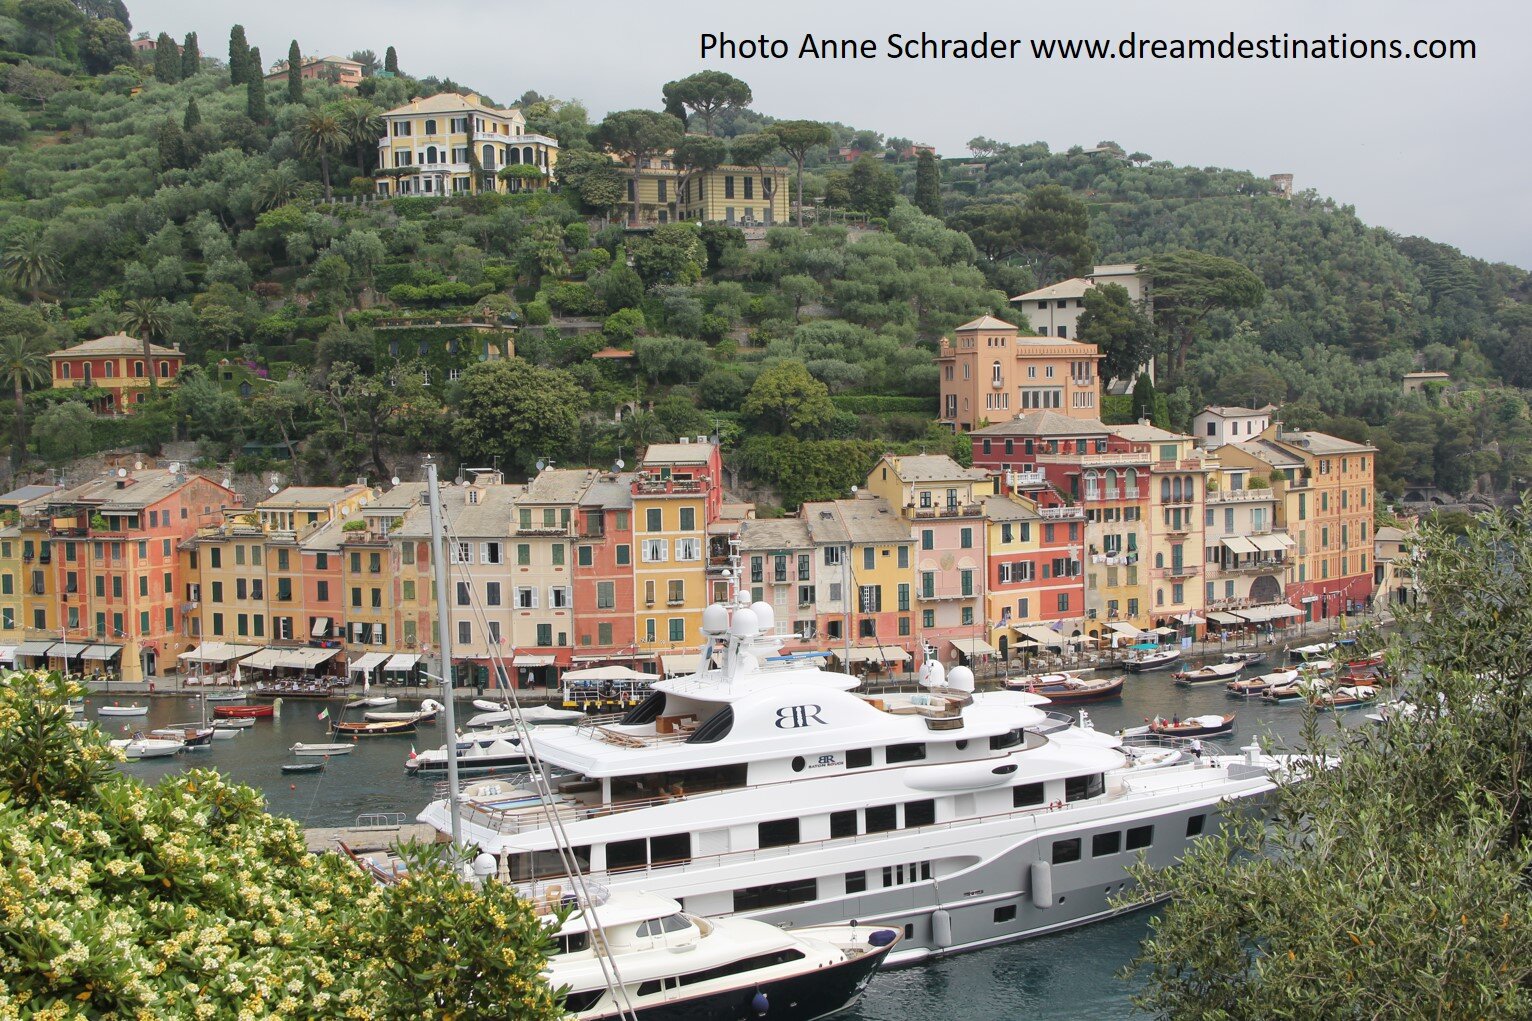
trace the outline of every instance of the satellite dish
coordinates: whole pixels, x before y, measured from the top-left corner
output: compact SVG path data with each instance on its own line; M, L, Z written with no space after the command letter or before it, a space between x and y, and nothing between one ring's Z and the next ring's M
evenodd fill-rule
M396 475L391 477L391 484L394 486L398 486L400 483L400 478Z
M178 461L174 461L169 466L169 468L172 473L179 473L181 469L181 463Z
M625 469L626 465L625 460L620 458L615 461L615 467L619 470Z
M277 484L273 483L268 487L268 491L273 495L279 492L280 488Z
M126 477L128 473L127 469L120 467L117 471L117 475L119 478Z
M542 471L546 466L546 462L542 459L538 459L535 464L538 471Z
M855 494L858 490L858 487L856 485L852 485L850 488L851 493Z

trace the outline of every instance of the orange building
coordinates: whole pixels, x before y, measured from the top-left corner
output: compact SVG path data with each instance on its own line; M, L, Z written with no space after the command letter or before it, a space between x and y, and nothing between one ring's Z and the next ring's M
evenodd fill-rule
M1070 417L1096 419L1099 413L1098 364L1102 357L1096 346L1062 338L1025 337L1015 326L987 315L956 328L954 340L943 337L936 360L940 374L940 419L943 424L964 432L1036 411L1051 410Z
M81 388L100 388L105 394L91 402L92 410L101 415L130 414L135 405L143 403L150 388L150 374L154 376L159 386L173 386L183 367L185 357L176 349L150 344L150 360L145 361L143 340L119 334L89 340L49 355L53 389Z

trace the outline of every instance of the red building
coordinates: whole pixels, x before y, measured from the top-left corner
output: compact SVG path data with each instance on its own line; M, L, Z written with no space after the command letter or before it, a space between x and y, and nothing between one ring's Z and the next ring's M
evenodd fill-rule
M602 475L580 497L575 538L575 569L573 573L574 643L573 665L577 668L608 662L628 662L639 658L635 637L632 501L632 488L636 473Z
M91 401L92 410L101 415L127 414L147 399L152 377L159 387L174 386L184 364L184 355L175 349L153 344L149 346L150 358L145 360L143 340L119 334L86 341L50 355L53 389L101 389L105 394Z

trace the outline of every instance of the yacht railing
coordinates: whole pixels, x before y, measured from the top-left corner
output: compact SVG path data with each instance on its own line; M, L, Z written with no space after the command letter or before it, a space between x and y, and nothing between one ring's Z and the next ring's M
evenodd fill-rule
M1045 734L1057 732L1077 725L1076 718L1062 712L1041 710L1046 718L1045 722L1026 727L1025 730L1038 734Z

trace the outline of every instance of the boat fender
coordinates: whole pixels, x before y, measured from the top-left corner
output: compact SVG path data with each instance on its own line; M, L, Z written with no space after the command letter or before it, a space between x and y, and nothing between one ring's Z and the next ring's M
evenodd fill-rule
M766 993L757 991L753 997L751 1003L753 1009L757 1017L767 1017L770 1007L769 1000Z
M887 929L879 929L870 934L868 941L871 946L878 947L884 947L889 945L897 939L898 935L897 930Z
M1032 862L1029 869L1030 875L1031 899L1034 906L1041 909L1047 909L1052 907L1054 903L1051 876L1051 863L1040 860Z
M933 940L937 948L945 949L951 946L953 942L953 932L950 912L942 908L937 908L932 914L932 924Z

